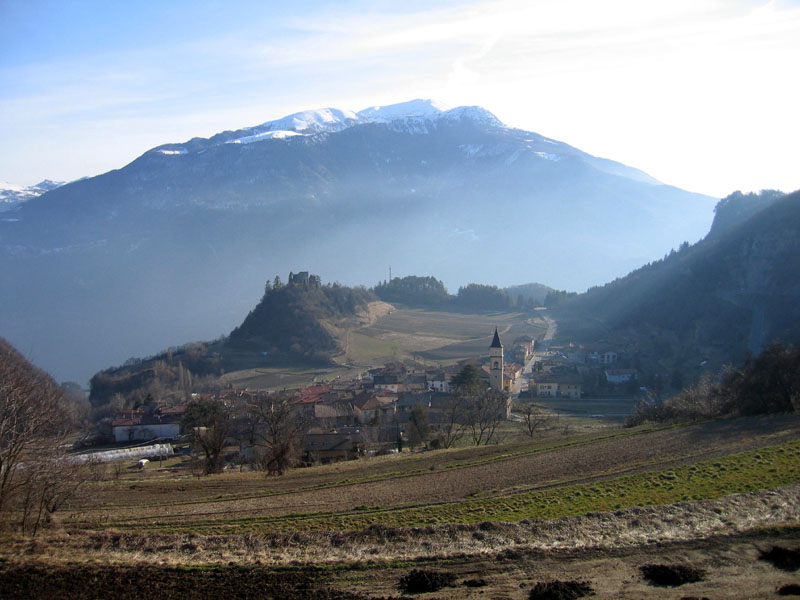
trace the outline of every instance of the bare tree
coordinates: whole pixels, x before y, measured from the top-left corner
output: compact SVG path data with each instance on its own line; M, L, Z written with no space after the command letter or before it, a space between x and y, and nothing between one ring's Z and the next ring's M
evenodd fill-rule
M191 400L191 396L193 389L193 374L189 369L185 368L182 362L178 360L178 384L183 396L183 400L187 403Z
M522 425L524 433L532 438L550 421L550 415L546 414L542 408L533 402L521 402L518 411L522 419Z
M291 396L279 393L258 395L248 413L250 424L250 442L254 451L254 459L257 466L268 473L281 475L296 462L301 449L302 437L308 427L308 420L290 404Z
M463 437L465 430L466 399L462 396L456 393L452 393L447 397L442 411L440 411L442 418L438 431L439 433L438 439L441 448L450 448Z
M68 457L66 439L71 429L71 418L60 389L50 376L34 367L4 340L0 339L0 519L6 523L17 522L24 533L36 534L39 528L74 492L86 480L78 473L83 467Z
M466 414L466 422L470 432L472 440L475 445L487 445L494 441L497 427L500 421L506 420L506 413L507 399L504 394L492 389L485 389L469 399Z
M188 404L184 415L183 426L185 430L191 431L194 444L201 449L205 457L203 470L205 475L222 472L223 466L222 452L227 443L231 423L230 412L224 404L211 399L204 399L197 401L193 401Z
M409 447L412 449L420 444L425 443L430 431L427 409L418 403L413 408L410 415L407 430L409 443Z

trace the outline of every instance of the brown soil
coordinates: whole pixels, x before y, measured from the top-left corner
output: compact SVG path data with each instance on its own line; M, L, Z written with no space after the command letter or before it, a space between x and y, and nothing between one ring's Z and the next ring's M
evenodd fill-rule
M368 562L328 570L310 567L273 568L256 565L225 565L193 569L170 568L158 565L102 566L87 564L48 565L38 561L0 561L0 598L68 598L77 600L112 597L121 599L224 598L310 598L351 600L401 597L398 582L415 569L447 574L451 584L431 594L420 594L413 597L445 600L491 598L517 600L527 600L535 589L544 590L548 582L581 582L592 589L597 599L682 598L740 599L778 597L780 589L789 594L798 588L800 579L758 558L763 550L774 546L800 548L800 526L671 543L648 544L623 548L576 548L561 550L522 549L509 553L421 560L414 567ZM641 574L641 567L655 562L666 565L691 565L706 573L705 580L686 584L677 589L651 585ZM470 585L480 579L485 585Z
M282 600L291 598L313 600L362 600L364 595L329 588L324 582L324 575L312 569L306 569L284 572L262 567L215 567L199 570L189 570L151 566L146 567L78 565L54 567L41 564L0 566L0 597L17 599L64 598L74 600L114 598L120 600L154 599L165 600L208 599L247 599Z

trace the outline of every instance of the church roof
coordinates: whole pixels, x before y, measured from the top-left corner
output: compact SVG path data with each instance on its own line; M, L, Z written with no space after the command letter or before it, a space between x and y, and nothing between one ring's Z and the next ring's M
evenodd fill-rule
M496 327L493 340L490 346L490 348L502 348L502 344L501 344L498 332Z

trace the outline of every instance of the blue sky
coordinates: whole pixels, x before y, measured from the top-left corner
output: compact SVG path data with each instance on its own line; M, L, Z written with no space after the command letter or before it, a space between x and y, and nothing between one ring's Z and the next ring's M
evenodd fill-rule
M121 167L154 146L261 123L305 109L335 107L355 110L417 98L433 98L451 106L479 104L497 115L504 123L562 140L583 150L640 168L666 183L720 197L736 189L782 188L785 192L800 188L800 119L796 106L800 91L800 2L784 0L605 0L503 0L464 2L301 2L131 1L123 2L0 0L0 180L29 185L45 178L69 180Z

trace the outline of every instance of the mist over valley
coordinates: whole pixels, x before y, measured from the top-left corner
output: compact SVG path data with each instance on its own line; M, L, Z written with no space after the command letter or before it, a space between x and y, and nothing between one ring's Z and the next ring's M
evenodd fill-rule
M396 275L435 275L453 292L470 281L502 286L538 281L554 288L578 291L605 283L663 255L684 241L695 242L708 232L716 200L666 185L631 167L589 155L554 139L505 126L486 110L474 106L443 110L434 103L421 100L354 113L334 110L309 111L251 128L157 147L118 170L68 184L7 210L0 222L1 329L10 340L58 378L84 381L99 369L178 344L226 335L258 301L266 279L291 270L309 269L328 281L371 286L387 278L390 266Z

